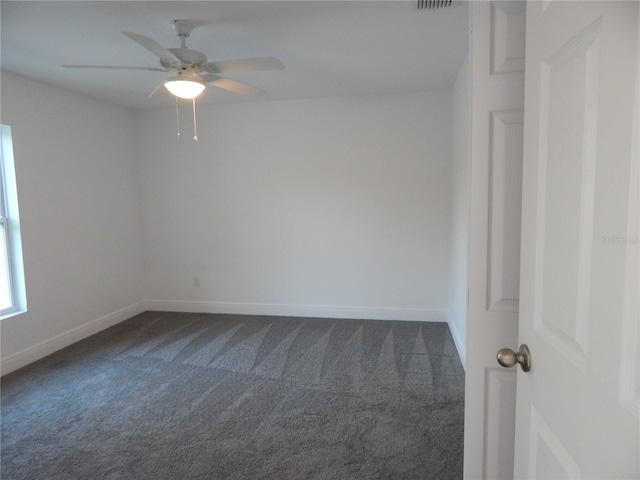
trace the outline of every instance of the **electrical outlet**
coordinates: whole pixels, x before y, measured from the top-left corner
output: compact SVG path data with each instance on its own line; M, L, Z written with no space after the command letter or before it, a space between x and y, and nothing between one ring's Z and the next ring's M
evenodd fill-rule
M193 282L192 280L193 286L194 287L200 287L200 281L199 277L193 277Z

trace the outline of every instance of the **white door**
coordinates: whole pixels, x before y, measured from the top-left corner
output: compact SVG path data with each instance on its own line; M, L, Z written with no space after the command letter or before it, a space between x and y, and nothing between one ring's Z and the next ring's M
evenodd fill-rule
M640 375L639 344L640 260L638 176L640 124L638 120L640 72L638 28L639 22L639 1L576 2L534 1L527 5L527 29L519 343L529 344L533 366L528 374L518 368L517 385L515 477L525 479L587 478L602 479L640 479Z
M517 344L520 258L522 143L524 108L525 29L526 5L525 1L474 1L469 3L471 24L469 61L470 71L470 181L468 275L469 299L467 311L466 354L464 473L466 479L507 479L513 476L516 388L516 370L501 368L496 361L496 353L501 347Z

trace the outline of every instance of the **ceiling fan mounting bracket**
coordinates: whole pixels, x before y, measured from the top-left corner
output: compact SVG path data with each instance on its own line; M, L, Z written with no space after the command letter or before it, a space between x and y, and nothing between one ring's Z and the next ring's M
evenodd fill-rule
M178 36L184 38L189 37L193 29L193 25L190 21L177 19L172 21L171 24L175 31Z

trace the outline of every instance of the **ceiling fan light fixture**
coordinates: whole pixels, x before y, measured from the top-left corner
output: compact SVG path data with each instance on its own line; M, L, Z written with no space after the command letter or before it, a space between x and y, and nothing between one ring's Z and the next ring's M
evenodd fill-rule
M192 99L200 95L205 90L205 84L199 80L193 79L186 79L178 77L168 79L164 83L164 85L170 93L178 97L186 99Z

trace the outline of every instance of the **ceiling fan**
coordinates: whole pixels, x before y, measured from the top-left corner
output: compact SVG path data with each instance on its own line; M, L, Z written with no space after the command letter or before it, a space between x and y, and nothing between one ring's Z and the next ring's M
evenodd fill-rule
M171 24L177 35L181 40L181 46L177 48L166 48L151 38L143 35L124 31L122 33L159 57L161 68L124 66L84 65L61 65L66 68L76 68L142 70L166 72L172 72L173 76L165 80L152 92L150 96L164 85L170 93L180 98L193 99L204 91L208 84L228 91L247 96L256 97L266 93L262 89L234 80L220 76L219 74L252 71L280 70L285 68L281 61L273 57L268 57L234 60L207 62L207 58L203 53L187 48L185 39L190 36L194 26L189 20L173 20Z

